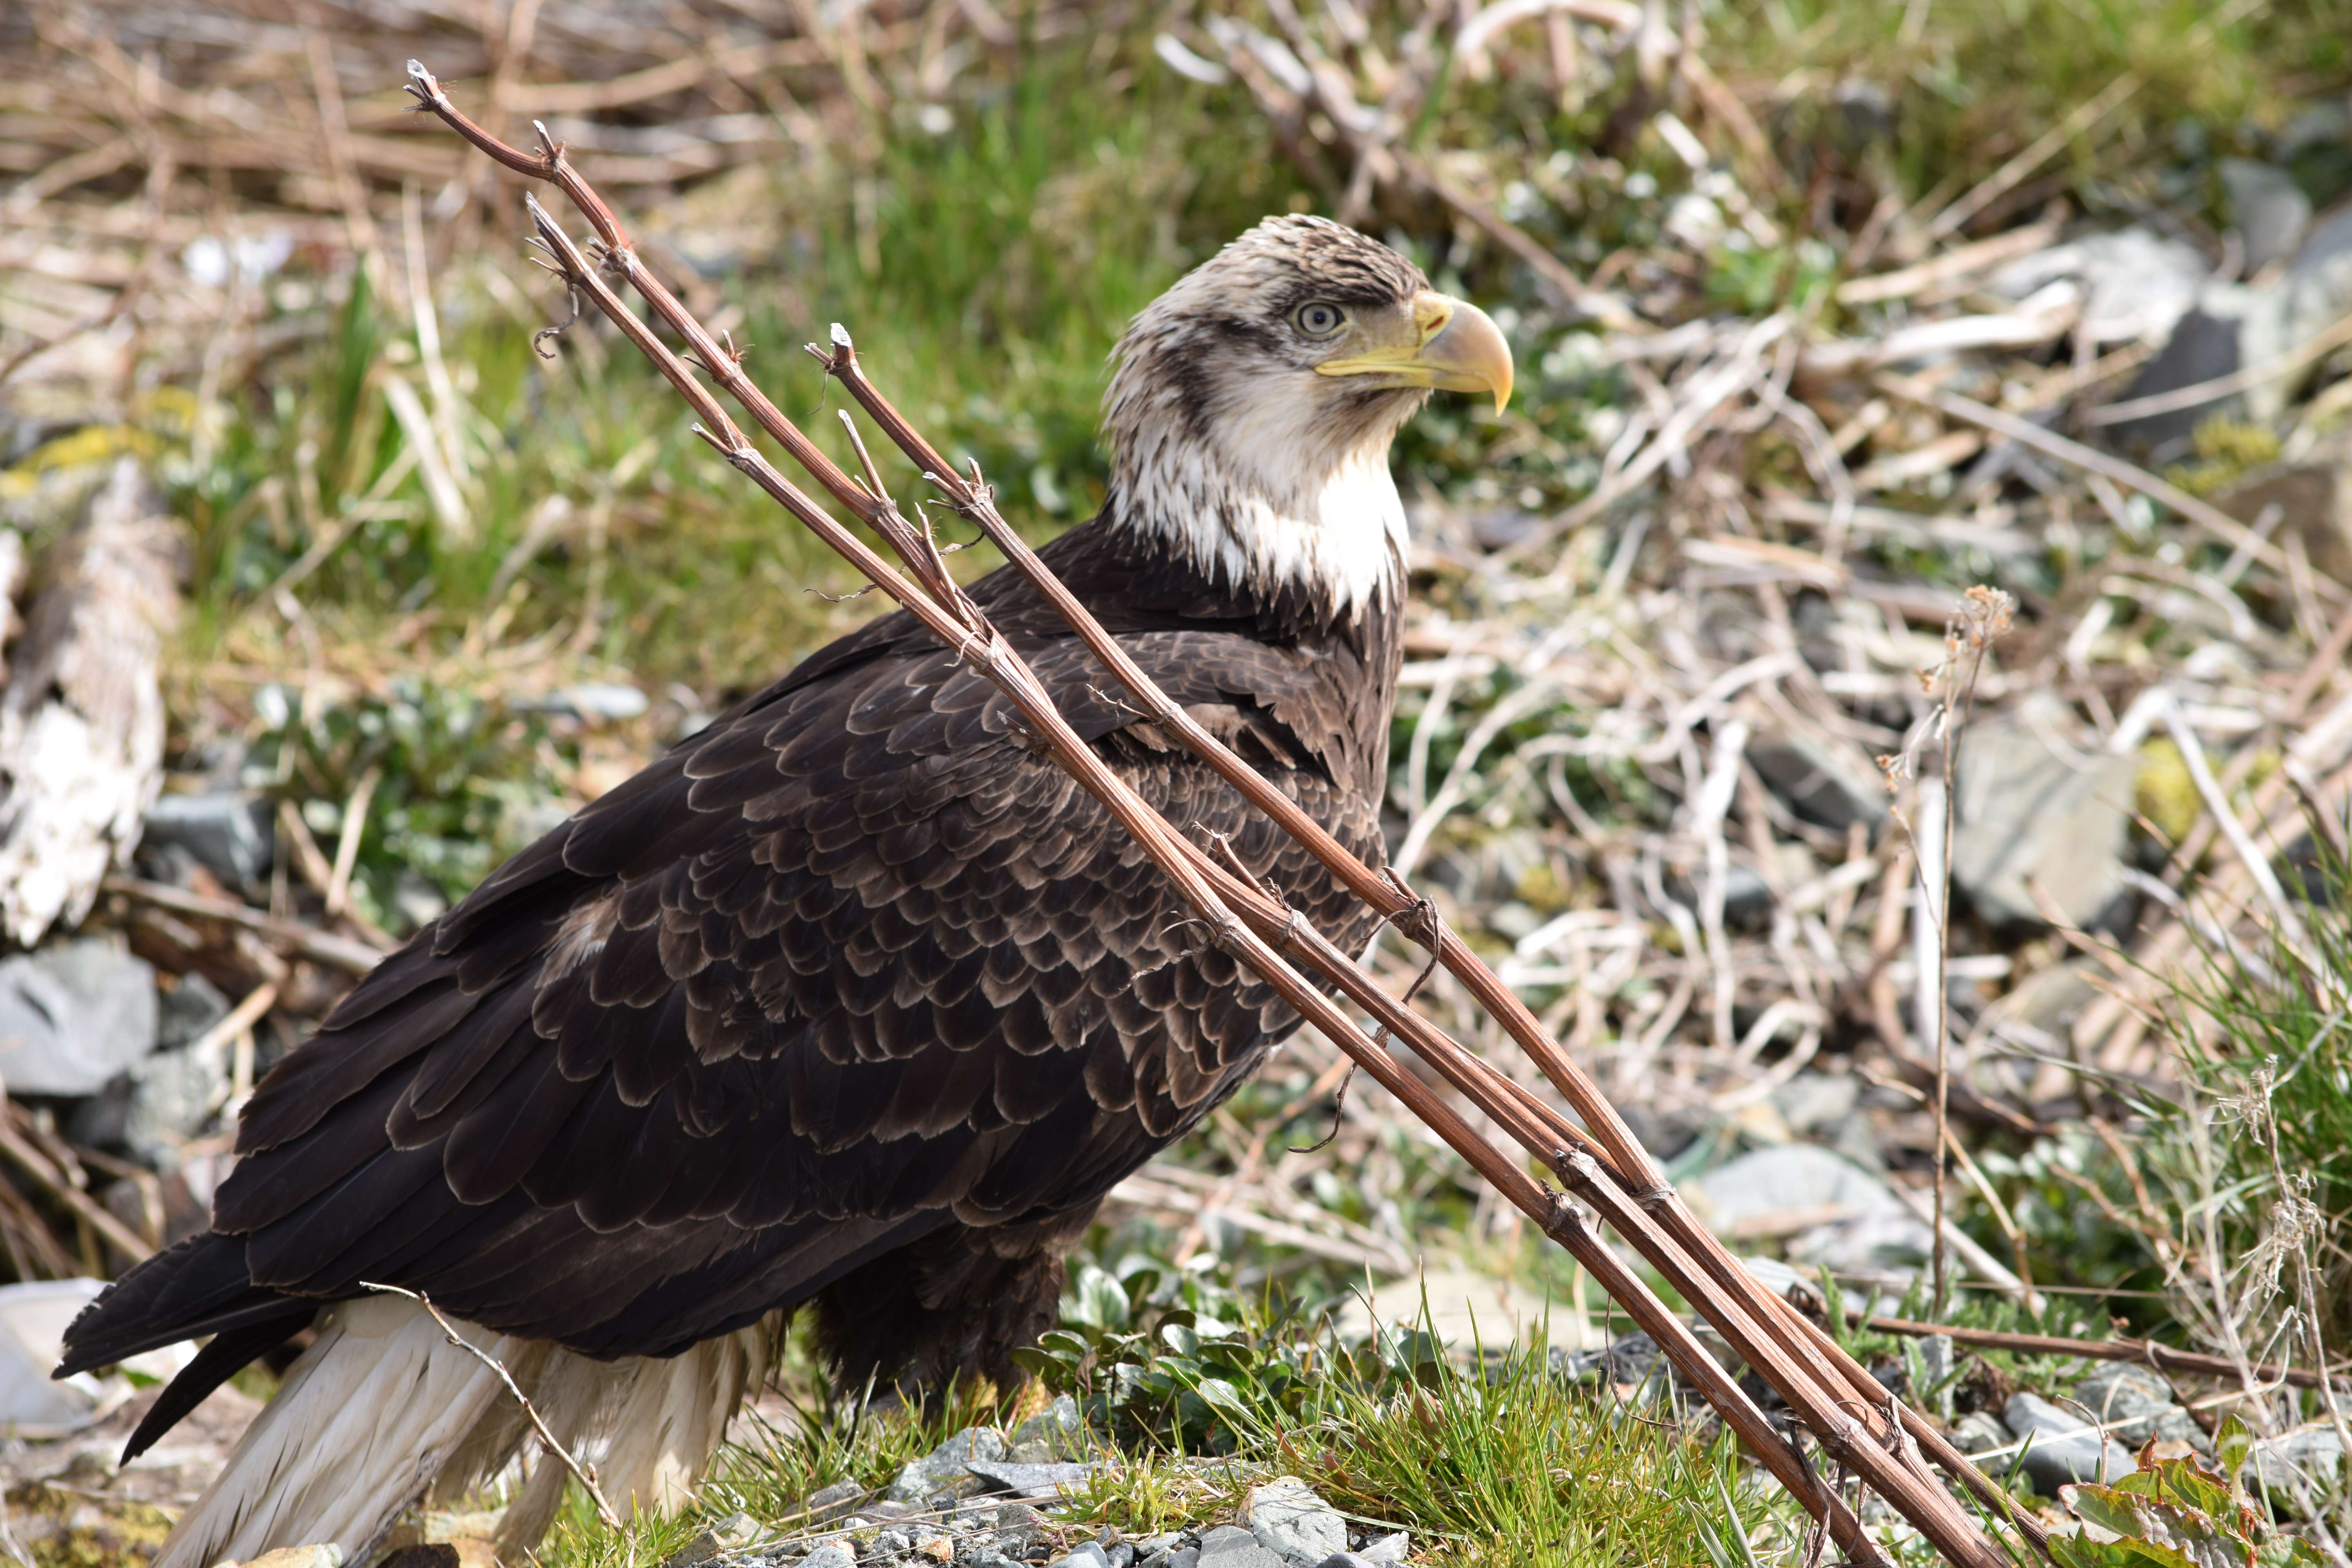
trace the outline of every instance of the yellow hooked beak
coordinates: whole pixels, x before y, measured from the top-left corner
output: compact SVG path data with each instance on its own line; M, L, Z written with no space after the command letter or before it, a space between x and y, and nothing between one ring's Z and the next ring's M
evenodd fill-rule
M1409 327L1394 320L1359 329L1349 346L1355 351L1317 365L1318 374L1328 376L1378 376L1383 387L1423 387L1459 392L1492 392L1498 415L1507 404L1513 385L1513 363L1509 349L1498 327L1486 313L1467 302L1429 290L1412 300Z

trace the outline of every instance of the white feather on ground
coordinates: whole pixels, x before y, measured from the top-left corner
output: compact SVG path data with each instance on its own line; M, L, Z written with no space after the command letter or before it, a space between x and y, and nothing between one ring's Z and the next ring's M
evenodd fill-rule
M404 1510L431 1493L446 1503L500 1472L530 1435L522 1413L494 1372L457 1344L420 1304L385 1294L336 1305L320 1313L317 1337L233 1451L220 1476L177 1522L152 1568L204 1568L226 1559L246 1563L272 1548L331 1542L359 1562ZM772 1321L702 1343L672 1359L596 1362L541 1342L516 1340L460 1321L458 1331L507 1368L565 1446L576 1454L602 1448L600 1486L620 1514L667 1512L688 1500L745 1392L772 1363ZM508 1510L497 1545L510 1562L537 1542L559 1506L568 1472L544 1455Z
M178 530L134 460L124 458L92 503L87 518L48 552L0 708L0 929L29 947L53 925L75 925L86 915L110 867L127 862L160 785L166 717L156 672L163 639L176 623L183 547ZM12 566L0 596L13 596L15 573Z

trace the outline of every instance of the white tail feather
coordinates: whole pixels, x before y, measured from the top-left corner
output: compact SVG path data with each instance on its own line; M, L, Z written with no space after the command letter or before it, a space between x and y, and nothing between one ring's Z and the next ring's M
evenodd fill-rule
M494 1373L447 1336L419 1303L387 1294L341 1304L320 1314L318 1337L239 1442L220 1477L178 1521L152 1568L204 1568L227 1558L245 1563L272 1548L332 1542L352 1561L428 1490L448 1499L495 1476L529 1434L522 1414ZM453 1326L507 1368L565 1447L577 1454L604 1441L599 1484L621 1516L669 1511L688 1500L748 1387L768 1369L782 1327L781 1313L759 1325L704 1342L674 1358L598 1361L461 1322ZM502 1521L497 1545L509 1562L537 1542L558 1508L569 1473L544 1457Z
M503 1392L494 1373L446 1341L446 1333L417 1303L396 1297L373 1297L339 1305L321 1313L317 1340L296 1363L278 1394L247 1430L219 1477L177 1522L152 1568L205 1568L226 1558L244 1563L274 1547L332 1542L351 1555L373 1540L380 1527L416 1497ZM467 1336L493 1356L507 1358L522 1347L504 1337L470 1328Z

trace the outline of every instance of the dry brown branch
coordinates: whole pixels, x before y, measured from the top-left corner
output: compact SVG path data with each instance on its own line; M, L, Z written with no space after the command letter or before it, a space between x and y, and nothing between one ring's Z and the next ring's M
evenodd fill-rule
M286 949L359 976L369 973L387 953L388 950L275 917L230 900L210 897L128 876L107 877L100 889L176 913L226 921L264 936Z
M1548 1163L1695 1303L1790 1403L1832 1452L1916 1522L1955 1561L1991 1566L2003 1559L1949 1496L1906 1455L1909 1435L1997 1505L2001 1498L1915 1415L1889 1426L1894 1400L1786 1303L1764 1291L1681 1206L1620 1118L1517 998L1459 942L1436 935L1439 957L1539 1062L1592 1129L1602 1159L1572 1123L1402 1006L1294 913L1234 877L1153 812L1069 730L1022 662L947 575L934 548L889 505L815 450L638 259L614 216L551 142L534 155L504 145L457 110L427 71L411 64L415 95L462 135L511 170L558 183L598 231L604 259L594 267L534 201L530 218L562 278L637 345L695 410L706 439L1010 698L1052 756L1138 839L1219 946L1242 961L1466 1158L1478 1173L1601 1279L1789 1488L1853 1555L1875 1561L1875 1550L1850 1514L1764 1426L1760 1415L1592 1231L1566 1194L1538 1186L1287 963L1284 951L1305 959L1415 1048L1525 1150ZM919 469L1006 550L1152 717L1161 721L1384 914L1401 913L1413 897L1349 858L1286 798L1207 736L1141 673L1005 527L980 483L958 476L862 375L848 334L836 327L826 363ZM746 440L694 374L611 290L606 271L628 280L711 373L835 499L876 528L932 594L923 594L774 469Z
M144 1261L155 1249L95 1200L31 1140L29 1117L22 1107L10 1102L0 1116L0 1153L85 1224L133 1261Z

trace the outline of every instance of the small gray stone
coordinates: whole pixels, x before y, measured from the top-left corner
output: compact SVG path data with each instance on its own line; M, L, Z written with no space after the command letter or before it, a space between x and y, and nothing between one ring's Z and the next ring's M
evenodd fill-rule
M1970 731L1958 753L1955 801L1958 827L1953 840L1952 874L1979 915L1994 926L2040 928L2048 924L2034 889L2075 927L2093 927L2127 895L2124 874L2137 760L2088 747L2073 758L2060 756L2035 727L2021 723L1988 725ZM2054 717L2041 729L2053 729L2064 722Z
M1097 1542L1086 1542L1054 1562L1050 1568L1112 1568L1108 1553Z
M102 939L88 937L0 962L0 1081L10 1094L79 1097L98 1093L114 1077L148 1056L156 1043L159 1010L152 966Z
M2184 1442L2201 1453L2211 1453L2210 1441L2187 1411L2177 1404L2169 1382L2151 1369L2126 1363L2106 1363L2081 1381L2074 1391L2073 1401L2103 1425L2111 1425L2113 1437L2135 1448L2151 1439Z
M626 684L592 681L576 683L552 691L519 698L511 704L517 710L572 718L592 724L624 721L640 717L649 710L649 699L642 689Z
M824 1542L802 1559L799 1568L856 1568L856 1557L847 1542L836 1541Z
M1804 1136L1841 1121L1855 1110L1862 1081L1853 1074L1804 1073L1771 1091L1770 1101L1792 1132Z
M1346 1521L1302 1481L1291 1477L1283 1477L1252 1489L1244 1518L1257 1542L1289 1563L1308 1568L1347 1547Z
M971 1473L992 1484L990 1489L1005 1489L1023 1496L1045 1495L1085 1479L1097 1467L1090 1463L1024 1463L977 1460L966 1466Z
M886 1494L889 1500L912 1504L924 1502L943 1494L958 1498L974 1494L988 1485L966 1468L972 1460L995 1461L1003 1458L1004 1443L1002 1434L990 1427L971 1427L950 1436L929 1455L907 1463Z
M1261 1544L1251 1531L1229 1525L1217 1527L1204 1533L1198 1550L1195 1568L1286 1568L1286 1560Z
M870 1554L885 1557L894 1557L904 1554L911 1549L913 1543L908 1536L895 1530L886 1529L877 1533L870 1544Z
M2004 1422L2013 1437L2032 1441L2017 1461L2041 1496L2055 1497L2060 1485L2088 1481L2110 1482L2138 1468L2132 1451L2110 1438L2103 1438L2086 1421L2028 1392L2013 1394L2004 1411Z
M2295 252L2309 230L2313 216L2313 205L2288 173L2272 165L2242 158L2220 159L2217 170L2244 247L2243 269L2249 275Z
M2015 1441L2003 1423L1990 1412L1975 1411L1961 1415L1954 1424L1953 1441L1962 1453L1973 1458L2009 1447ZM2010 1460L2006 1457L1979 1466L1997 1473L2006 1471Z
M122 1149L140 1163L167 1174L180 1164L183 1148L212 1121L215 1097L230 1076L229 1046L224 1042L208 1050L168 1049L156 1051L109 1081L101 1091L76 1107L68 1126L74 1140L92 1147ZM5 1072L5 1057L0 1057L0 1072Z
M1137 1559L1137 1553L1132 1544L1125 1542L1118 1542L1105 1549L1109 1568L1132 1568Z
M176 1050L194 1043L233 1009L230 1001L202 973L191 973L181 976L167 989L159 985L156 1049L160 1051Z
M1201 1548L1196 1544L1187 1544L1177 1549L1168 1556L1164 1568L1198 1568Z
M1685 1188L1704 1203L1701 1217L1718 1229L1748 1215L1836 1208L1843 1215L1799 1233L1788 1245L1788 1258L1808 1274L1817 1266L1828 1266L1833 1272L1877 1276L1909 1272L1932 1246L1929 1232L1875 1176L1852 1162L1816 1145L1797 1143L1752 1151L1693 1179Z
M866 1489L855 1480L843 1480L819 1489L803 1500L800 1510L809 1515L809 1522L824 1522L848 1510L866 1493Z
M1745 755L1766 783L1800 817L1839 832L1858 822L1874 833L1887 820L1887 795L1883 780L1869 771L1862 758L1830 747L1810 736L1793 731L1766 734L1751 742Z
M2142 365L2123 394L2126 401L2167 394L2236 373L2244 363L2244 290L2214 287L2202 290L2199 308L2189 310L2175 322L2158 352ZM2218 415L2244 413L2246 401L2242 394L2226 394L2209 402L2118 422L2110 427L2113 438L2124 445L2168 458L2183 450L2198 424Z
M274 812L268 801L241 790L163 795L143 814L142 845L179 847L226 882L239 888L257 885L268 875L275 858Z
M1064 1394L1055 1399L1046 1408L1014 1427L1004 1458L1015 1464L1040 1465L1073 1458L1083 1448L1085 1426L1074 1396Z
M1918 1384L1909 1392L1915 1404L1932 1404L1948 1415L1953 1393L1947 1383L1956 1365L1955 1343L1949 1334L1925 1335L1916 1342L1919 1377Z

